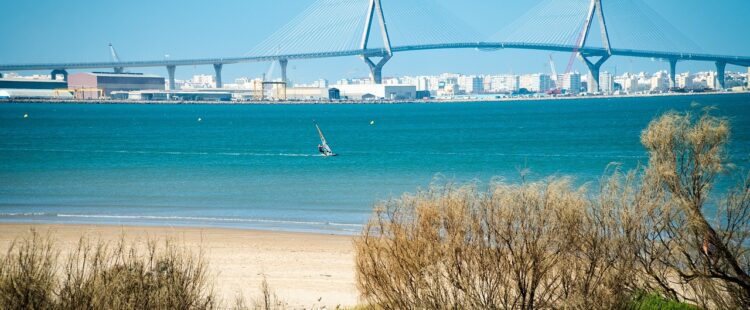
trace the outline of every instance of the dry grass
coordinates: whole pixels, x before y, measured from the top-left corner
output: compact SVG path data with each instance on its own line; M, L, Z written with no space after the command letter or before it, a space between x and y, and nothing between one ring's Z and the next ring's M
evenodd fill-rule
M52 243L48 237L40 236L37 232L33 232L26 238L14 241L8 250L6 255L0 259L0 309L50 309L55 307L54 292L57 286L57 280L55 276L57 252L53 248Z
M144 253L140 253L135 245L127 246L123 240L114 245L81 239L76 250L65 261L65 266L58 266L57 252L49 238L42 238L33 230L28 237L16 241L4 258L0 273L0 308L7 309L213 309L217 306L207 277L207 265L200 255L195 255L167 241L162 245L150 241Z
M255 299L253 301L252 305L247 304L243 296L238 296L233 307L236 310L283 310L288 308L286 303L280 299L270 286L265 275L264 276L260 286L260 295Z
M479 191L476 186L441 185L380 204L355 245L358 288L366 301L386 309L476 309L594 308L599 309L627 308L636 292L655 292L670 299L690 302L708 308L747 308L750 304L749 258L750 210L750 182L744 181L726 197L717 200L718 215L711 220L704 213L715 179L726 167L725 148L730 133L727 121L707 114L697 118L689 114L668 113L652 122L641 136L650 156L648 166L623 174L616 169L601 181L597 191L574 187L568 179L558 178L518 184L491 183L487 190Z

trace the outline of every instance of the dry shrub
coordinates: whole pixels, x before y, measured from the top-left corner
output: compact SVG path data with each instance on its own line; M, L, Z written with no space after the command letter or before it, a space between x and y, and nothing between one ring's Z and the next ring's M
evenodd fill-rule
M153 241L148 242L145 253L139 253L137 246L129 246L122 240L113 247L105 243L92 243L82 238L77 249L67 261L64 278L60 292L60 306L65 309L214 309L216 300L208 283L207 265L200 255L194 255L177 247L169 240L160 245Z
M750 308L750 239L750 183L746 177L725 196L716 198L711 195L717 176L727 170L726 146L730 134L728 120L705 114L697 118L691 114L668 113L650 124L640 138L649 152L649 163L642 180L642 191L652 192L642 202L639 211L644 229L633 241L637 249L637 258L648 277L647 285L672 298L687 301L709 308Z
M424 308L437 309L456 308L481 309L525 309L563 307L582 307L613 308L621 298L624 275L610 262L620 255L621 247L612 240L619 238L620 232L605 225L614 225L615 212L601 212L588 197L585 188L573 188L569 179L550 179L546 181L513 185L493 182L487 191L478 191L476 186L435 186L428 190L387 202L380 206L356 243L357 284L365 299L386 309Z
M744 180L726 196L709 202L716 177L725 170L729 126L726 120L705 114L697 118L689 114L668 113L652 122L642 135L642 141L649 153L648 166L623 174L616 170L601 180L598 192L573 187L568 179L563 178L513 185L494 182L483 192L475 186L438 186L380 204L355 244L356 254L357 284L364 299L386 309L418 309L473 308L494 309L575 308L611 309L628 307L634 293L654 292L673 300L686 301L708 308L750 308L750 181ZM710 209L718 211L707 216Z
M265 275L264 274L260 287L260 294L257 298L253 300L252 306L248 306L243 296L238 294L233 309L238 310L280 310L287 309L286 304L283 300L280 299L270 286Z
M49 238L41 238L33 230L30 237L15 242L0 265L0 308L5 309L209 309L216 308L212 289L208 286L207 265L200 255L195 255L174 245L171 241L165 241L162 246L153 241L148 243L145 253L140 253L136 245L128 245L122 240L113 246L107 243L95 242L82 238L77 247L66 259L63 267L59 269L58 253Z
M42 237L36 231L32 230L28 237L13 242L5 256L0 259L0 309L51 309L54 305L54 291L56 287L55 270L55 262L57 253L53 248L49 237Z

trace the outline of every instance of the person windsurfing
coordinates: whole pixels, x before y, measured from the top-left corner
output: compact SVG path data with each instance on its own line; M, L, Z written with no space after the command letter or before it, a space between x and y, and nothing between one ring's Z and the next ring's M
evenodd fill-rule
M321 142L318 146L318 150L321 154L322 156L327 157L332 156L336 156L339 154L334 153L328 145L326 139L323 134L321 130L316 122L314 122L316 128L319 134L321 141Z

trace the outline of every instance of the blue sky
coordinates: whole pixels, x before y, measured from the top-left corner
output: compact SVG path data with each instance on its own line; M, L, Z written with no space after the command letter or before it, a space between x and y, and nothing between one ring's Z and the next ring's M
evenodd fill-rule
M2 39L0 64L75 61L109 61L108 43L114 43L122 60L142 60L161 59L168 53L172 59L242 56L311 4L314 0L223 0L207 1L185 0L132 0L126 1L78 0L0 0ZM706 52L712 53L750 56L750 43L748 39L750 0L644 0L656 11ZM385 68L384 75L412 75L454 72L471 74L548 72L548 52L502 50L493 52L483 52L472 50L449 50L416 52L397 54ZM433 0L459 17L467 24L488 37L497 32L534 7L537 1L517 0ZM289 78L303 83L321 77L333 80L345 77L367 76L367 65L355 57L290 62ZM653 71L668 68L665 63L648 59L614 58L604 65L604 70L621 73L627 71ZM269 63L226 65L223 78L227 83L240 76L259 76L268 70ZM195 74L214 72L210 66L177 68L177 78L187 78ZM679 64L678 71L712 69L714 64L688 62ZM563 71L570 54L554 53L558 71ZM131 70L166 75L164 67ZM729 70L746 70L745 68L729 66ZM583 71L583 66L576 61L576 69Z

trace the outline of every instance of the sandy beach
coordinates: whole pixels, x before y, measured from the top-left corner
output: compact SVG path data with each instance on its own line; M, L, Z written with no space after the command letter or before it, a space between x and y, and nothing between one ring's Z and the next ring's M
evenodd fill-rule
M32 227L43 234L49 234L63 252L60 257L65 257L65 252L73 247L83 235L108 241L115 242L123 236L127 241L141 243L149 240L170 238L196 252L202 249L214 275L216 293L226 303L230 305L240 293L249 301L256 298L264 274L276 294L293 308L326 306L334 309L337 305L352 306L357 305L357 293L354 282L355 276L352 237L335 235L207 228L113 226L97 225L47 225L25 224L0 224L0 249L4 255L12 240L27 234Z

